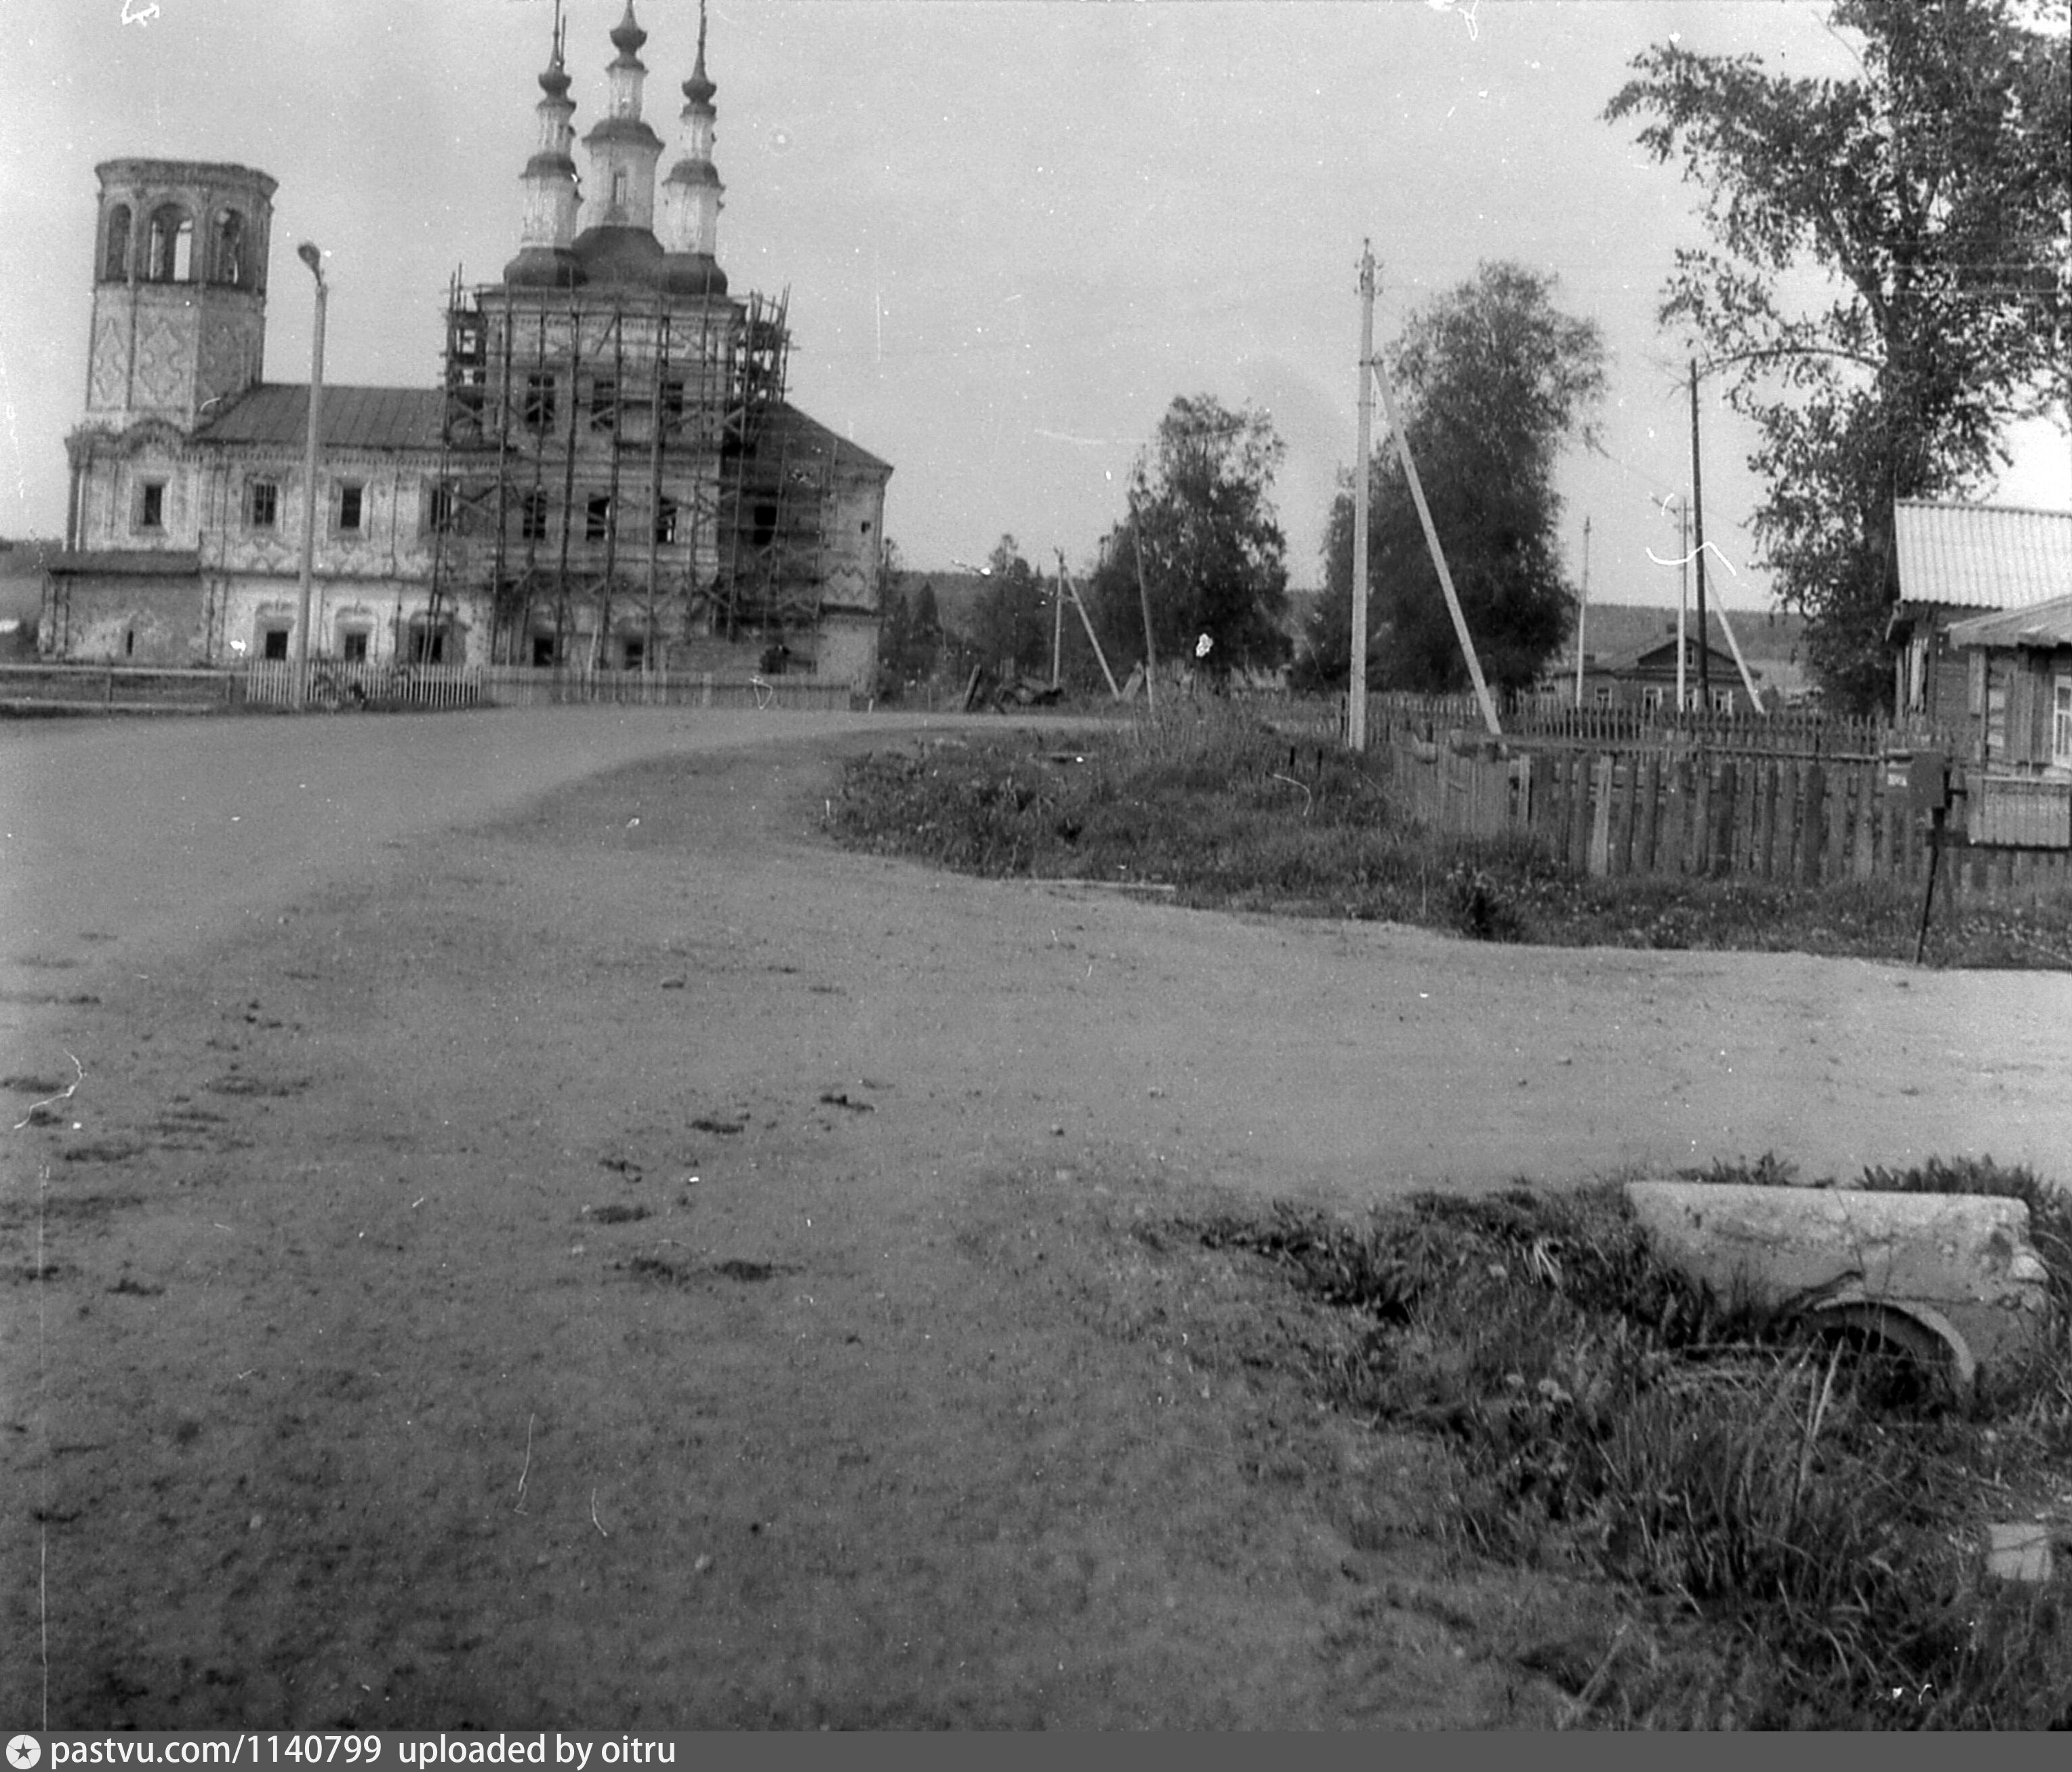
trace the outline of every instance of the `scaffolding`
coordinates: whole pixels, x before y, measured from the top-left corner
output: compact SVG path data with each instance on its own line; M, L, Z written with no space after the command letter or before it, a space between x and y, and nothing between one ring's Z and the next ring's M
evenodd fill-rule
M455 273L446 308L438 482L432 498L432 623L466 593L491 611L491 656L499 662L602 668L664 666L672 645L701 635L784 637L818 618L828 468L823 455L796 451L785 390L790 343L785 298L673 296L625 288L529 289L496 284L467 289Z

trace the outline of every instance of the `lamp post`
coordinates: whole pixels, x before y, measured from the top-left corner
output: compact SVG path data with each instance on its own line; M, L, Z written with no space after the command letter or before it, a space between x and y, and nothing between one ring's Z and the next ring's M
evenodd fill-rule
M299 613L295 631L290 704L298 711L306 707L309 687L309 635L311 621L314 554L319 489L317 479L327 287L323 274L321 250L306 240L297 247L298 256L309 268L315 281L312 359L305 459L305 494L299 572Z

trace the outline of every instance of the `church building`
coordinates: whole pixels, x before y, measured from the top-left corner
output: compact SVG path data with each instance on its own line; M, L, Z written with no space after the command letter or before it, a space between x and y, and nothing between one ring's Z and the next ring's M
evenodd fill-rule
M702 14L673 164L660 175L665 144L643 117L644 32L630 0L610 40L602 114L582 140L587 169L579 178L563 26L557 18L523 191L518 250L496 283L450 292L441 387L321 387L314 488L305 469L311 388L262 379L273 178L242 166L126 158L101 164L86 412L67 443L72 472L65 548L51 560L38 642L47 657L88 662L216 666L294 657L306 521L314 519L309 656L343 664L503 664L578 671L750 668L771 658L863 689L874 679L884 490L891 468L788 404L787 300L732 295L716 253L722 193Z

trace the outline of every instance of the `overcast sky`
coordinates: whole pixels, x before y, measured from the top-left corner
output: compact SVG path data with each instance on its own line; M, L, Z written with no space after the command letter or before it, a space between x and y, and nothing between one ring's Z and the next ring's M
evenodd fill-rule
M1593 597L1673 603L1676 527L1659 502L1689 484L1684 340L1661 334L1653 318L1675 244L1696 240L1692 193L1599 117L1635 52L1675 33L1699 51L1758 53L1791 72L1850 72L1848 52L1802 0L713 0L709 52L726 196L719 252L735 293L791 291L793 400L894 465L886 528L912 565L980 560L1004 531L1041 564L1084 561L1120 511L1127 469L1174 395L1202 392L1266 408L1289 449L1276 494L1296 585L1313 585L1335 473L1355 453L1357 258L1368 236L1383 266L1377 336L1386 341L1410 310L1499 256L1558 274L1561 304L1601 323L1610 351L1603 457L1570 461L1562 542L1577 573L1589 518ZM83 404L97 162L138 154L240 162L276 176L267 379L307 379L310 300L294 244L311 238L328 252L327 381L432 386L448 280L492 281L514 252L552 0L0 0L9 106L0 133L0 535L62 533L65 437ZM1704 402L1706 529L1734 568L1710 573L1733 606L1766 605L1744 523L1758 490L1741 463L1751 440L1708 392ZM696 0L639 0L650 118L674 161L697 22ZM620 0L569 0L568 49L579 136L599 117ZM2061 431L2025 433L2001 499L2072 507L2072 446Z

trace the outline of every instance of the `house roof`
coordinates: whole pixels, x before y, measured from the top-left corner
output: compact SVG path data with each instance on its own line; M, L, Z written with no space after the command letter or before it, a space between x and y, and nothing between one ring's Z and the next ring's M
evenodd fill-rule
M786 402L777 402L765 418L758 440L758 453L768 453L775 447L794 453L804 449L830 454L837 470L853 470L889 478L892 466Z
M1672 634L1653 642L1610 654L1592 654L1585 662L1585 675L1614 675L1653 669L1674 673L1678 649L1675 637ZM1716 643L1706 648L1711 663L1723 666L1729 674L1738 675L1732 654ZM1690 653L1694 667L1698 654L1695 630L1690 634Z
M1971 618L1951 625L1947 632L1950 642L1956 646L2026 647L2049 650L2072 646L2072 593L2021 608Z
M444 396L438 389L325 385L319 414L323 445L327 448L438 449L441 441ZM308 385L262 384L246 392L195 433L198 440L222 443L301 445L306 440L308 420Z
M1901 598L1906 602L1988 609L2016 609L2055 599L2072 583L2072 514L2016 507L1901 500L1895 511Z

